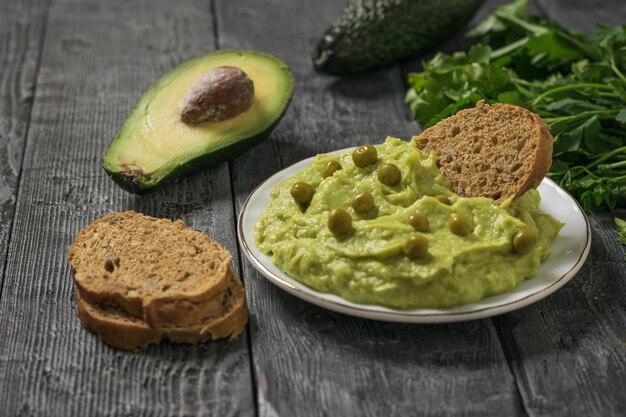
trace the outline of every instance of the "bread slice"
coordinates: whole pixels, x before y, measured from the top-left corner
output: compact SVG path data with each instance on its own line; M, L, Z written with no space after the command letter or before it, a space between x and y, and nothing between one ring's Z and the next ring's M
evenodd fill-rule
M226 292L218 315L206 318L196 323L185 326L166 326L159 329L151 327L142 319L132 315L117 307L101 306L85 301L79 289L76 294L77 298L76 308L81 324L89 331L96 334L106 344L115 348L131 350L138 349L152 343L158 343L164 339L177 343L194 343L225 338L234 339L242 332L247 322L248 316L243 285L235 275L230 272L229 277L230 284Z
M133 315L143 319L152 327L190 324L217 313L221 307L228 284L231 257L228 251L204 234L187 228L183 222L154 218L130 211L122 213L113 212L95 221L79 232L74 242L68 249L68 258L72 268L74 281L82 296L88 303L118 307Z
M510 197L519 196L529 189L538 185L547 173L552 161L552 153L553 139L545 122L537 115L521 107L505 104L489 105L480 100L475 108L463 110L431 127L412 139L419 148L426 152L434 152L440 169L445 176L451 181L453 190L461 196L474 197L489 197L500 203Z

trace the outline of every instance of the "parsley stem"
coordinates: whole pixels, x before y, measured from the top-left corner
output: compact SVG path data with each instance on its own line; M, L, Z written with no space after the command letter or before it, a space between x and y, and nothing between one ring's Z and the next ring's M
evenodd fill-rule
M549 32L548 28L544 26L531 23L530 21L521 19L511 14L496 11L495 14L498 17L503 20L508 21L530 32L534 35L542 35Z
M491 52L490 57L491 60L496 59L509 53L517 49L522 46L529 41L530 37L524 37L511 43L496 50Z
M616 149L610 152L608 152L603 155L590 163L590 164L586 165L586 168L590 169L599 164L603 162L620 153L626 152L626 146L624 146Z
M585 88L598 89L612 90L615 88L609 85L594 83L581 83L575 84L566 85L554 88L546 91L535 98L531 103L533 106L536 105L545 98L553 94L565 91Z
M602 97L609 97L618 98L620 97L619 94L615 93L603 92L597 92L596 95Z
M587 168L582 166L578 166L574 168L580 168L580 170L584 171L587 175L595 179L596 179L600 178L592 172Z
M610 62L611 67L618 77L625 83L626 83L626 76L621 72L617 66L615 61L613 57L611 57Z
M544 121L550 125L559 122L580 119L595 115L611 116L619 112L619 110L598 110L588 111L568 116L556 117L548 118L544 118Z
M607 169L612 169L616 168L625 167L626 165L626 161L619 161L621 162L616 162L611 164L607 164L603 166Z

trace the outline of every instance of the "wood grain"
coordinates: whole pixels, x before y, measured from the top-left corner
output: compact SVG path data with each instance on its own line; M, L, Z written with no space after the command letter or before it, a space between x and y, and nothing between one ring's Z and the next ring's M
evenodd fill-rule
M586 263L579 273L563 288L544 300L524 309L495 319L507 354L511 359L512 367L518 381L529 416L566 416L583 415L606 416L622 416L626 414L626 289L623 284L626 280L626 267L620 246L616 240L613 228L613 214L608 213L591 217L593 231L591 252ZM619 214L626 215L623 209Z
M46 2L33 0L20 2L0 2L0 295L2 291L3 276L9 241L9 237L13 222L18 185L31 110L36 74L42 47L45 17L48 6Z
M564 26L576 30L590 33L597 30L598 23L611 27L625 24L626 8L626 2L615 0L594 0L592 3L587 0L533 0L534 4L542 14Z
M289 295L271 285L246 263L243 268L252 314L250 331L259 416L448 416L463 415L486 416L520 416L521 406L516 387L491 323L487 320L455 325L427 326L393 324L357 319L323 310ZM311 58L316 41L341 7L341 1L289 2L273 0L248 0L235 2L217 1L219 47L239 47L259 49L281 56L292 67L296 80L294 99L284 119L268 141L231 162L236 202L238 209L251 189L266 177L294 162L317 153L365 143L380 143L388 135L396 135L407 139L418 131L403 103L404 90L398 67L357 77L341 79L318 75L313 72Z
M235 215L248 193L262 180L285 166L316 153L383 139L388 134L407 138L418 131L402 101L404 76L397 67L343 80L313 73L310 58L319 36L343 5L333 1L297 2L282 0L148 1L96 0L6 1L0 1L0 271L4 271L0 301L0 416L186 416L205 415L228 416L518 416L626 416L626 275L622 248L614 238L613 214L626 218L626 210L592 216L593 242L590 258L578 275L561 290L533 306L490 320L435 326L402 325L356 319L317 308L276 289L243 261L243 270L252 314L250 330L233 343L221 342L192 346L165 344L137 352L122 352L107 348L80 327L73 310L73 287L64 252L77 230L108 211L132 209L156 216L184 219L191 227L207 232L236 254ZM113 185L101 168L101 155L142 91L161 73L188 58L214 48L243 47L275 53L291 64L297 83L294 100L280 126L268 141L232 161L143 197L132 196ZM596 20L612 25L626 21L624 2L604 0L597 3L536 0L531 5L568 27L591 31ZM443 48L451 51L468 44L458 37ZM498 0L489 0L481 15L486 13ZM415 61L402 69L419 68Z
M246 333L233 343L221 342L192 346L166 344L131 353L111 350L81 328L74 312L73 286L64 250L81 227L108 211L133 209L152 215L184 219L194 228L207 232L236 252L233 209L227 164L167 187L145 198L126 194L112 183L101 168L101 157L117 129L145 88L163 72L186 59L214 48L211 5L192 1L86 1L58 0L51 4L28 138L0 308L0 416L194 416L198 415L247 416L255 413Z
M614 214L624 218L626 210L590 216L593 234L591 252L586 263L579 273L563 288L543 301L524 309L495 319L502 342L516 377L529 416L626 416L626 286L626 266L621 248L615 237ZM623 24L626 20L626 8L623 2L603 1L593 3L578 1L542 1L535 1L537 8L568 28L579 30L592 30L597 21L608 25Z
M523 399L525 412L532 416L568 416L581 415L616 416L626 414L624 403L626 377L625 340L626 307L623 286L625 272L621 249L615 240L611 213L592 217L593 237L592 251L586 265L566 287L537 305L494 319L501 342ZM591 4L586 1L550 1L538 0L530 2L529 7L533 14L546 13L548 17L570 28L585 31L594 31L596 21L609 25L623 24L626 20L625 3L605 0ZM444 47L449 52L465 48L458 48L454 40ZM491 0L485 6L477 18L495 6ZM420 67L413 62L407 67L415 69Z

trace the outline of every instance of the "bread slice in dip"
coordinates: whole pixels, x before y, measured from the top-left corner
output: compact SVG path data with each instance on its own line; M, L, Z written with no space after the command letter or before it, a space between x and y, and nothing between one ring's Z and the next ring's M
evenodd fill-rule
M484 196L463 196L453 191L451 182L438 167L435 153L422 151L415 144L389 137L383 144L364 145L337 155L318 155L307 167L274 187L271 192L271 201L260 217L255 229L255 244L286 274L320 292L333 293L355 303L381 305L398 309L421 308L447 308L476 302L485 297L510 291L537 273L540 263L550 255L550 245L563 225L540 208L540 195L536 189L530 188L518 197L506 199L499 203ZM293 189L298 184L305 184L314 192L304 203ZM337 227L336 213L340 213L341 227ZM328 174L330 165L341 167ZM457 148L458 157L466 155ZM542 178L525 182L534 184ZM490 146L493 142L480 139Z
M468 197L489 197L500 203L509 198L519 196L531 188L536 187L546 175L552 162L553 139L545 122L537 115L523 108L507 104L497 104L489 105L480 100L475 108L463 110L427 129L411 140L426 153L434 152L438 167L451 182L455 193Z

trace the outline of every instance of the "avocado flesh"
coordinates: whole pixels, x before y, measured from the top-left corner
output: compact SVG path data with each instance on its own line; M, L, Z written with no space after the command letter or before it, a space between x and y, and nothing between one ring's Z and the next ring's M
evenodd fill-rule
M118 132L105 155L103 163L105 169L118 184L132 192L141 193L171 179L197 171L208 166L217 164L240 153L266 137L277 124L287 107L292 95L294 81L287 65L277 58L270 55L252 51L232 50L221 50L188 61L175 68L156 81L144 94ZM243 70L254 83L255 92L253 104L246 112L225 121L192 125L182 122L180 114L182 101L192 83L202 74L212 68L221 66L234 66Z

